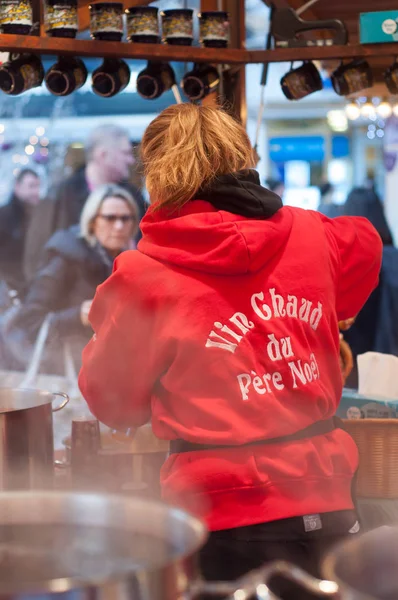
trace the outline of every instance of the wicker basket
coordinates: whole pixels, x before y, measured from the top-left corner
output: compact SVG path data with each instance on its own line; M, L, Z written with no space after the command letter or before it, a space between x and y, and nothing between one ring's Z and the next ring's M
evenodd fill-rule
M398 419L362 419L358 420L344 420L345 428L355 441L359 449L360 463L358 474L356 492L358 497L391 499L398 498Z

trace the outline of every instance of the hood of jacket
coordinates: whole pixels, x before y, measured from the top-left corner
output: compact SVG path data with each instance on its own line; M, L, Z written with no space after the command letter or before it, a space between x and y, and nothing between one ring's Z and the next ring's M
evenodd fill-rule
M168 208L158 209L150 208L141 223L143 237L138 246L141 252L155 259L181 267L214 274L237 275L254 272L260 269L279 252L288 240L292 224L292 215L290 211L282 208L282 201L278 196L260 185L259 176L255 171L247 171L242 173L222 176L208 187L198 192L198 198L190 201L180 209L172 212Z

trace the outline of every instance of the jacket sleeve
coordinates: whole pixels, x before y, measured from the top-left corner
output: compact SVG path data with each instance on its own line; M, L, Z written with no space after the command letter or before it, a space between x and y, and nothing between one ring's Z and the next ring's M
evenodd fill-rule
M331 220L323 217L326 232L329 238L332 250L337 260L337 280L336 309L338 320L344 320L356 316L362 308L372 292L378 285L382 256L382 241L376 230L367 219L360 217L339 217Z
M130 253L126 252L117 260L114 272L110 278L98 288L90 313L90 321L95 332L93 338L83 352L83 360L79 380L80 389L92 413L102 422L115 429L122 430L131 427L138 427L149 421L151 412L151 401L161 369L161 353L159 341L155 336L156 323L159 316L149 297L144 298L126 264L124 269L118 267Z
M85 329L80 320L80 306L61 308L64 296L71 282L68 281L68 265L62 257L53 255L38 272L29 287L27 295L24 301L18 325L26 330L33 342L44 319L48 313L53 313L53 318L51 324L51 331L62 338L75 333L80 333Z

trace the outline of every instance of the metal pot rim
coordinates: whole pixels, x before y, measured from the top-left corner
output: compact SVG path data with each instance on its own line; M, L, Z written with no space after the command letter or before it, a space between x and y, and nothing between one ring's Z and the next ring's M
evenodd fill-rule
M111 503L121 506L133 502L136 507L166 512L177 521L183 521L189 519L192 531L196 539L190 546L180 550L175 550L174 555L163 564L135 567L130 570L123 570L110 575L83 578L75 577L56 578L40 582L19 582L8 586L0 583L0 595L19 594L63 593L82 588L115 585L125 582L126 578L144 573L148 576L152 572L158 572L168 568L175 562L195 554L206 542L208 535L207 528L201 520L176 507L169 506L160 502L137 498L130 498L121 496L89 493L46 491L12 492L1 492L0 499L0 516L2 512L1 508L2 504L10 503L14 505L19 502L32 508L34 502L40 503L45 499L50 499L67 502L79 497L89 499L96 503L101 496Z
M40 389L26 388L18 388L0 387L0 416L9 413L22 411L50 404L51 405L57 396L62 395L58 392L52 392ZM3 395L11 394L26 395L27 398L31 394L31 400L24 400L23 405L10 408L2 408L2 397ZM65 395L63 395L64 399Z
M376 535L379 529L378 527L377 529L370 531L358 536L355 536L351 539L342 540L329 550L326 555L321 564L321 571L325 579L332 581L336 583L343 596L348 593L349 597L358 598L358 600L375 600L375 596L368 595L367 593L361 592L354 588L346 581L340 578L336 570L336 564L339 558L340 553L344 553L349 552L351 548L355 548L360 543L363 536ZM398 527L390 527L393 529L398 533Z

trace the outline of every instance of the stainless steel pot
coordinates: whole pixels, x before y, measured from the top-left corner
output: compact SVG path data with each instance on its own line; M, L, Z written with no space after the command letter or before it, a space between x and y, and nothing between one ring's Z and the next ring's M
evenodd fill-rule
M179 510L170 508L165 505L127 497L45 491L7 492L0 494L0 598L4 600L23 596L23 600L29 600L39 593L41 600L50 599L61 593L64 600L177 600L187 593L195 593L191 583L199 578L194 555L207 538L206 528L201 522Z
M67 395L62 393L53 393L37 390L6 388L0 388L0 490L46 489L52 487L54 466L53 422L52 413L61 409L68 403L69 399ZM59 406L53 408L52 404L57 396L63 399Z
M0 600L39 600L54 600L60 593L63 600L182 600L194 600L204 594L228 597L232 600L247 600L253 596L261 600L277 600L268 587L269 580L276 574L281 574L322 597L343 600L398 600L398 528L383 528L344 543L328 556L324 563L324 572L328 580L318 581L288 563L275 563L249 574L237 582L207 583L200 581L196 555L208 536L203 523L181 511L162 504L130 497L44 491L6 492L0 494Z
M252 597L264 600L280 600L270 590L269 583L276 575L284 577L321 598L330 598L336 600L398 600L398 527L382 527L344 542L339 545L327 555L323 562L322 569L325 580L317 580L293 565L283 562L276 562L255 572L250 573L238 582L239 589L235 589L228 600L247 600Z

